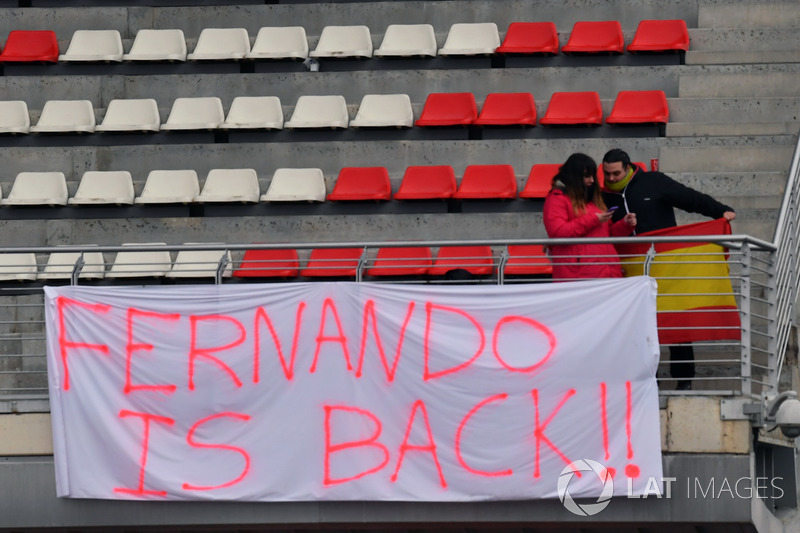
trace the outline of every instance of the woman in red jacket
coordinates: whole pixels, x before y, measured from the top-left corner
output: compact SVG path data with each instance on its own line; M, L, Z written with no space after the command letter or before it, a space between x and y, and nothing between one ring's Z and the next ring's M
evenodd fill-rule
M581 153L575 153L570 156L553 179L552 188L545 199L543 216L546 230L550 238L594 237L625 236L631 234L636 224L636 214L630 213L614 224L609 223L613 212L607 210L600 193L600 188L595 182L597 168L593 158ZM622 277L622 269L614 246L610 244L571 244L567 245L552 245L548 247L553 264L553 279L571 279Z

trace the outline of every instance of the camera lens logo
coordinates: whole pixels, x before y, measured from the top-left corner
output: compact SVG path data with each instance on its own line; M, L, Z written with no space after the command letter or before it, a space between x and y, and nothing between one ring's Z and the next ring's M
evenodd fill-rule
M592 516L597 514L607 507L611 500L614 489L612 476L602 464L589 459L581 459L567 465L561 473L557 483L557 492L560 500L567 510L579 516ZM595 503L586 503L580 504L574 501L569 491L569 485L575 476L577 471L585 475L592 474L596 475L602 485L602 492Z

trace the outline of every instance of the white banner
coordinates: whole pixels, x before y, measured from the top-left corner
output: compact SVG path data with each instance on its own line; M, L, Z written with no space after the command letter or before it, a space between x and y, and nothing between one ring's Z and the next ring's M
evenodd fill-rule
M558 497L558 479L567 468L570 497L598 497L604 484L568 464L585 459L601 463L614 478L614 494L643 494L650 478L661 478L661 447L656 372L658 357L655 280L642 278L512 286L448 286L329 283L253 284L158 287L45 287L48 365L58 496L108 499L285 501L336 500L464 501Z

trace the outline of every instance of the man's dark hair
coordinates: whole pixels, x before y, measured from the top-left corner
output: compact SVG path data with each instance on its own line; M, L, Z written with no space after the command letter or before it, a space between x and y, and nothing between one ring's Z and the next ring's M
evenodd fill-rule
M604 163L610 163L621 162L624 169L631 166L631 161L629 155L624 151L620 149L616 148L609 151L604 155L603 160Z

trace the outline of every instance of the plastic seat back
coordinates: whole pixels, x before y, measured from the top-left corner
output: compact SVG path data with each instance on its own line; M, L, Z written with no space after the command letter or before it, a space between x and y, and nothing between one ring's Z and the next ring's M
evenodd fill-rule
M480 113L474 124L479 125L493 125L502 126L511 125L534 126L537 120L537 113L534 98L531 93L490 93L486 97Z
M228 130L243 129L269 129L278 130L283 129L284 121L283 110L279 98L272 96L250 97L240 96L234 98L224 122L220 127Z
M105 115L101 124L95 127L96 132L132 132L136 131L147 132L155 132L160 130L161 121L157 103L154 99L115 99L110 102Z
M258 203L260 192L257 173L254 169L211 169L208 174L200 194L194 200L200 203Z
M0 133L6 133L27 134L30 130L30 117L26 101L16 100L18 101L0 101Z
M482 276L492 274L494 267L494 262L492 256L492 252L490 246L449 246L447 247L440 247L435 261L432 267L428 270L428 274L434 276L444 276L449 271L456 269L463 269L477 276Z
M221 100L217 97L184 97L175 99L166 123L161 126L162 130L174 131L179 130L201 130L218 129L225 119Z
M345 167L340 170L333 190L326 198L330 201L363 201L367 200L378 201L387 201L391 199L391 186L388 172L385 167Z
M605 123L612 124L668 123L669 118L669 108L665 93L659 89L649 91L619 91L611 112L607 118Z
M48 30L15 30L10 32L0 57L0 63L27 62L57 62L59 57L58 43L55 32Z
M560 168L561 164L535 164L532 167L525 185L519 196L521 198L544 198L552 187L552 180L558 172Z
M233 276L241 278L244 277L275 277L286 278L297 277L299 270L299 261L296 249L266 249L264 250L247 250L240 265L234 271Z
M182 30L176 29L144 29L138 31L129 53L123 55L123 60L130 61L173 61L181 62L187 59L187 50L185 38Z
M559 51L559 41L556 26L553 22L514 22L510 24L502 43L495 52L505 54L524 54L557 55Z
M357 271L361 257L363 253L363 249L359 248L319 248L312 250L306 267L300 272L302 276L311 277L356 277Z
M458 188L453 197L461 199L512 199L517 197L517 184L513 167L509 165L468 165L466 169Z
M433 26L429 24L393 24L388 26L380 46L373 54L377 57L435 57L437 53L437 44Z
M386 95L368 94L363 97L356 116L349 124L353 127L396 127L409 128L413 126L414 120L412 105L409 96L405 94L390 94Z
M377 256L372 266L367 271L368 275L377 277L386 276L423 276L427 273L432 264L432 256L430 247L380 247L377 253Z
M295 108L290 120L285 123L284 127L290 129L308 129L323 128L340 129L347 128L349 123L349 114L344 96L338 95L325 95L319 96L314 95L310 96L299 96Z
M450 166L410 166L406 170L398 190L393 197L398 200L415 200L444 199L451 198L457 189L454 169Z
M416 122L415 126L457 126L470 125L478 118L477 106L473 93L433 93L428 95L420 117Z
M618 21L579 21L574 24L568 42L561 50L565 54L581 53L586 54L622 54L624 50L624 39L621 26Z
M193 202L200 192L198 176L195 170L153 170L148 175L140 196L134 199L134 204L172 204L176 203L185 204Z
M639 24L632 41L627 48L628 53L653 52L684 52L689 50L690 40L686 22L679 19L677 20L642 20Z
M181 250L178 253L170 271L166 274L166 278L215 278L222 262L224 259L225 265L222 269L221 277L231 277L233 269L230 252L226 250ZM187 244L206 244L204 243L184 243Z
M0 281L31 281L37 278L38 265L34 253L4 253L0 255Z
M552 264L549 258L546 254L542 245L513 245L508 247L508 259L505 265L504 272L507 275L552 275Z
M76 192L74 196L68 200L68 204L75 205L106 204L129 205L134 203L134 189L131 174L127 171L88 171L83 174Z
M285 59L304 60L309 56L309 47L305 29L299 25L290 27L264 27L260 28L251 50L246 57L252 59Z
M314 51L310 52L309 56L317 58L368 58L373 56L373 49L370 31L367 26L325 26L321 32L318 44Z
M205 28L201 32L193 52L187 55L187 60L237 60L245 58L250 51L250 42L248 33L245 28Z
M79 274L79 279L102 279L105 274L105 266L103 254L99 252L54 252L49 255L47 262L42 271L38 273L38 279L71 279L77 263L81 257L84 263Z
M106 278L129 278L152 277L163 277L170 271L172 263L170 252L166 250L157 250L155 251L124 251L118 252L110 269L106 274ZM167 243L123 243L123 246L164 245Z
M486 55L493 54L500 45L500 41L498 29L496 23L456 23L451 26L443 47L438 51L438 55L447 56L474 55Z
M121 62L124 51L120 33L116 30L76 30L65 53L59 57L59 61L66 62Z
M16 177L8 197L0 201L4 205L66 205L68 200L68 192L64 172L20 172Z
M545 115L539 122L543 125L601 125L603 121L602 105L598 93L591 91L584 92L557 92L553 94L549 102Z
M95 131L96 121L93 107L91 102L87 100L50 100L45 103L38 121L36 125L30 127L30 132L45 133L90 133Z
M280 168L275 171L267 191L261 198L261 201L272 202L325 202L326 190L324 176L320 168Z

